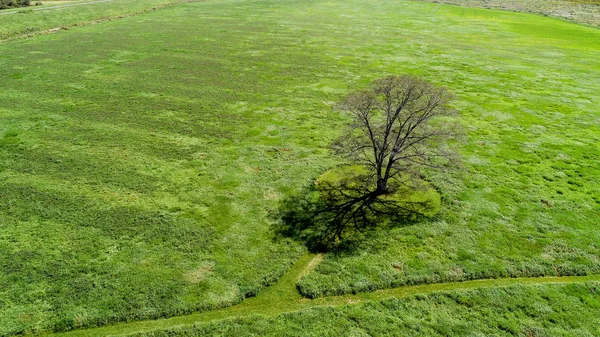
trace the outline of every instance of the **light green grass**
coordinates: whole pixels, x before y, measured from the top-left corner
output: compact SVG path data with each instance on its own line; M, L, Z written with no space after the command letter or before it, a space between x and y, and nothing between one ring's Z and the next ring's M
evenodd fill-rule
M258 315L189 326L177 327L166 330L131 335L140 337L179 336L365 336L569 336L577 337L596 336L600 333L600 319L596 313L600 310L599 283L571 285L520 286L437 293L336 307L322 307L270 317Z
M89 24L112 20L126 16L138 14L179 3L190 2L195 0L113 0L95 3L91 0L81 0L60 4L56 4L40 7L36 6L2 11L0 15L0 42L14 38L32 36L37 34ZM58 8L60 6L75 4L88 1L89 3ZM8 11L16 13L7 15Z
M309 68L327 67L293 39L287 40L289 54L272 55L268 53L274 44L286 48L280 39L245 40L221 27L205 27L202 7L187 6L114 22L3 44L0 52L1 102L0 162L1 284L0 335L50 329L59 330L129 320L166 316L234 304L275 280L302 251L301 246L270 242L268 213L275 209L279 197L300 186L331 165L325 149L332 138L328 128L340 117L323 115L326 98L315 102L312 90L297 85L313 76ZM265 30L264 24L247 22L259 37ZM241 45L250 43L260 48L256 55ZM281 97L282 88L295 93Z
M321 255L307 254L299 258L296 262L277 283L261 292L255 297L248 299L237 305L226 308L165 319L117 324L99 328L79 330L65 333L51 334L57 337L84 337L140 334L159 335L165 331L174 331L174 336L184 332L201 335L215 335L208 332L198 333L194 325L210 322L210 326L216 326L226 331L230 322L226 320L261 321L266 317L273 317L288 313L292 319L285 320L297 323L302 320L295 319L295 311L308 310L315 308L334 307L389 300L397 298L404 298L416 295L422 295L440 292L458 291L495 292L501 287L511 286L517 288L521 286L536 286L542 288L547 285L558 284L595 282L600 281L600 276L585 276L501 279L481 280L453 283L410 286L383 290L367 293L353 294L331 297L324 297L310 300L300 296L295 288L296 281L301 277L312 270L313 265L321 260ZM586 310L594 310L593 302L581 306ZM292 328L277 333L295 334L299 333ZM526 297L515 296L514 302L525 301ZM328 322L332 327L341 322L335 319ZM576 311L572 310L570 314L576 315ZM477 298L473 298L473 302L477 302ZM572 287L582 287L580 284ZM270 333L266 331L257 334ZM593 293L589 297L598 295ZM276 323L279 318L273 319Z
M409 72L454 90L469 140L462 149L466 172L429 175L442 194L444 210L436 221L402 229L365 243L366 249L350 256L329 256L300 283L304 293L312 296L368 290L402 284L497 276L583 274L598 271L599 133L599 31L536 16L396 1L211 1L178 6L116 21L0 44L0 335L47 330L57 330L176 315L233 304L274 282L303 251L299 244L270 241L269 218L282 196L296 191L336 163L326 149L343 128L344 117L332 111L331 102L383 75Z
M386 233L365 243L363 249L351 254L329 255L315 271L300 282L300 291L309 296L365 291L406 284L438 282L490 277L583 274L600 269L598 220L600 216L600 168L597 164L600 154L600 115L597 90L600 65L595 55L600 47L600 35L597 30L536 16L467 8L385 2L373 7L353 3L331 6L324 4L310 12L311 20L328 23L313 28L310 33L324 45L346 56L344 66L348 72L367 74L354 67L368 67L373 75L379 71L393 73L408 71L421 74L438 83L447 85L459 96L455 107L460 111L469 139L462 150L466 172L455 174L431 173L430 178L441 189L446 205L443 213L435 221ZM345 27L332 34L326 27Z

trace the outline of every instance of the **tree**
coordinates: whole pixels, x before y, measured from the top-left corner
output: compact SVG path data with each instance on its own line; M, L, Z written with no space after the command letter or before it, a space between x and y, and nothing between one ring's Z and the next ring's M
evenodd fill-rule
M405 75L403 76L391 76L375 81L370 89L353 93L340 103L339 108L350 113L353 118L347 133L336 142L335 149L337 153L352 162L367 167L377 183L371 193L377 196L389 193L390 181L417 177L421 167L441 167L445 164L457 162L456 153L443 146L457 135L455 123L448 120L455 112L447 106L454 97L445 88L437 87L415 76Z
M391 76L377 80L368 89L351 93L337 106L340 110L350 114L351 120L347 132L334 143L334 150L346 162L343 166L325 173L304 194L284 201L280 216L283 224L278 232L303 240L313 250L329 249L341 242L349 234L364 233L371 229L389 224L409 223L433 213L436 207L436 198L426 191L431 189L422 179L421 168L441 168L451 166L457 162L457 155L447 147L448 141L457 135L457 128L452 118L454 111L447 106L454 97L444 88L436 87L414 76Z

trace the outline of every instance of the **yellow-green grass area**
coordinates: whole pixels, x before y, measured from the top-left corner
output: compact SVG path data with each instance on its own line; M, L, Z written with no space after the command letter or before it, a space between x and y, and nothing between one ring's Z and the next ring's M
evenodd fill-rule
M20 37L30 37L36 34L45 33L87 24L111 20L142 13L164 7L194 0L138 0L134 1L124 0L78 0L70 1L43 2L43 6L36 6L0 11L0 43L7 40Z
M456 290L390 298L385 300L348 303L340 306L325 305L274 316L257 314L192 325L175 326L167 329L133 333L127 336L145 337L182 336L465 336L556 336L591 337L600 334L600 318L597 314L600 309L600 287L598 282L578 284L526 285L484 288L473 290Z
M470 281L455 283L420 285L388 289L365 293L307 299L299 295L295 288L296 281L311 270L321 259L323 255L305 254L273 285L252 298L232 307L164 319L125 323L97 328L45 335L58 337L131 336L170 336L263 335L315 336L328 335L357 335L356 330L344 331L338 329L341 323L346 328L346 318L339 314L334 317L328 316L328 311L340 307L344 310L348 305L373 304L399 299L409 303L416 299L425 299L430 293L432 297L466 293L472 300L463 303L475 312L490 305L498 306L497 313L509 314L503 324L510 321L510 328L528 323L533 319L540 325L548 326L541 321L551 319L551 324L561 324L566 319L573 320L578 317L581 321L579 332L595 327L589 321L580 318L597 318L593 313L597 310L599 298L597 286L600 279L599 275L556 277L496 279ZM437 313L443 312L441 324L453 324L465 318L459 307L449 307L440 310L438 301L433 307L428 305L426 313L421 310L418 316L435 317ZM400 324L406 312L392 320L394 325L378 326L386 329L390 335L405 335L405 324ZM500 325L492 325L488 322L475 322L469 331L485 328L484 323L488 324L487 329L496 333L501 332ZM531 319L525 322L521 314L515 312L515 306L527 306L531 308L526 312ZM552 299L554 308L549 308L539 297L551 299L545 295L563 293ZM308 312L324 316L325 320L307 320L301 316ZM368 316L380 316L388 320L390 316L368 308ZM564 289L580 289L579 297L574 297L575 292ZM532 308L542 308L534 316L531 312ZM507 306L506 296L511 296L511 307ZM434 335L426 328L421 335ZM448 314L460 319L447 320ZM481 296L481 294L493 294L494 298ZM564 307L557 307L559 301L563 301ZM517 290L505 293L505 288ZM579 315L581 311L587 312L584 316ZM574 328L562 327L568 331ZM573 305L579 299L579 305ZM416 322L419 327L423 322ZM531 296L539 290L539 294ZM488 310L480 310L482 314Z
M229 0L185 4L119 20L0 44L0 335L76 328L177 315L235 304L275 281L304 250L297 243L272 241L268 222L281 197L295 192L338 163L328 152L329 143L342 132L346 118L331 110L333 101L383 75L409 72L448 87L459 96L455 104L468 134L463 147L464 172L428 173L428 178L442 196L442 211L436 220L371 238L357 253L331 254L298 284L304 295L313 296L363 291L405 284L492 277L585 274L598 271L598 147L599 31L537 16L399 1L249 1Z
M262 315L235 318L190 326L173 327L169 329L131 334L136 337L189 336L381 336L574 336L597 336L600 332L600 319L597 314L600 309L599 283L585 284L532 286L516 286L470 290L456 290L448 292L438 292L391 299L339 306L324 306L270 317Z

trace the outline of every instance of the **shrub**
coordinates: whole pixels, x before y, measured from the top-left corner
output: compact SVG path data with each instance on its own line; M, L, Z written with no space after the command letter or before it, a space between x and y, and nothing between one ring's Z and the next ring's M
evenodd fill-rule
M26 7L30 5L30 0L0 0L0 10L5 9L17 8L22 7Z

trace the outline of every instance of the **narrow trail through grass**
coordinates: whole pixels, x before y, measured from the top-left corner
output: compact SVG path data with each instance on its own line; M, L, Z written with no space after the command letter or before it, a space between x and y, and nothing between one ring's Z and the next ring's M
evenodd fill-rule
M295 286L298 279L310 272L323 258L323 254L312 254L308 253L299 258L296 262L277 283L261 292L255 297L247 299L237 305L226 308L163 319L117 324L98 328L77 330L63 333L47 334L43 336L102 336L121 335L167 328L183 325L191 325L199 323L236 317L241 317L254 315L273 316L284 313L322 306L337 306L393 298L399 298L419 294L427 294L439 291L464 290L514 285L536 285L558 283L580 283L594 281L600 281L600 275L555 277L512 278L498 279L486 279L461 282L430 284L393 288L371 292L309 299L301 296L297 291Z

